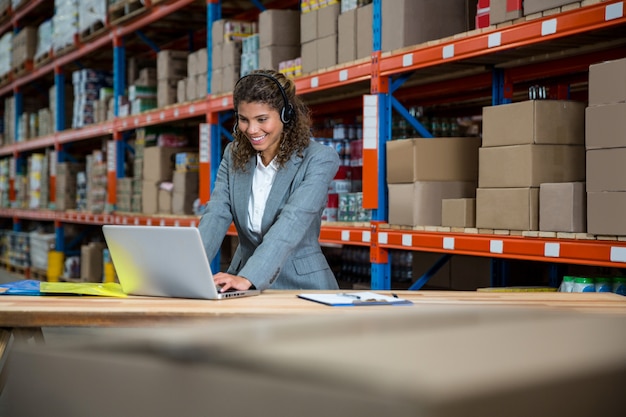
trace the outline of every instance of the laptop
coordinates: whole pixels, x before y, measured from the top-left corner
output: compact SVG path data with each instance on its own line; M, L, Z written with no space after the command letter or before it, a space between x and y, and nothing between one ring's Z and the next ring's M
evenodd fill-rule
M123 292L130 295L181 298L206 299L222 299L256 295L260 294L260 290L230 290L221 294L213 281L213 276L198 229L194 227L110 225L103 225L102 230Z

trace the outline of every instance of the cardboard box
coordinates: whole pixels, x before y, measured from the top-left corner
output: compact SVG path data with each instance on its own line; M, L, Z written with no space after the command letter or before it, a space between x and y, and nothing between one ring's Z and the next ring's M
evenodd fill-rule
M337 49L337 62L342 63L354 61L357 57L356 53L357 49L357 9L353 9L342 13L338 17L338 35L337 40L338 44Z
M401 184L389 184L389 223L395 225L418 226L441 226L442 200L452 198L466 198L475 196L476 188L475 182L452 181L418 181L413 183Z
M515 103L483 107L483 132L482 147L532 144L560 144L583 145L585 141L585 104L581 102L558 100L532 100Z
M589 68L589 105L610 104L622 102L626 101L626 58L614 60L591 65Z
M301 50L300 46L280 46L272 45L274 46L261 47L258 52L259 60L259 68L269 68L278 70L280 62L291 60L300 56Z
M422 138L394 140L386 142L387 160L387 182L391 184L400 183L412 183L416 181L476 181L478 177L478 154L480 143L480 138L461 137L463 138L446 137L442 138L426 139Z
M177 99L177 103L183 103L187 101L186 94L186 84L187 78L185 78L177 81L177 93L176 95Z
M193 214L193 210L194 202L198 197L198 193L181 193L174 191L172 195L172 214L177 215L188 215Z
M158 190L159 192L158 182L152 181L143 180L142 183L141 201L142 211L145 214L156 214L158 211Z
M240 77L240 67L228 66L223 68L221 76L222 76L221 82L222 88L222 92L232 92L236 83Z
M222 68L230 66L238 67L241 65L242 43L241 41L231 41L233 42L228 42L222 45L222 53L221 66Z
M173 176L173 189L175 193L186 194L193 194L197 195L199 190L199 176L198 172L175 172Z
M478 188L476 191L476 227L478 228L526 231L538 230L539 206L539 187L531 188Z
M489 20L491 25L513 20L523 16L522 0L491 0L489 10Z
M626 147L626 103L615 103L617 104L599 105L587 107L585 118L585 141L586 149L611 148Z
M318 21L318 10L300 14L300 39L301 43L305 43L317 39L318 35L317 31Z
M208 93L208 77L206 71L205 73L201 73L196 75L195 77L196 85L196 99L200 99L205 98Z
M212 66L213 70L215 70L223 67L223 43L215 43L215 41L212 45L212 49L211 53L212 59Z
M223 84L224 75L224 70L221 68L217 69L213 69L211 76L211 94L220 94L225 92ZM234 87L231 84L229 87L230 88ZM186 92L186 85L185 90Z
M586 230L586 195L584 182L569 182L567 183L545 183L540 185L539 202L540 207L539 216L539 231L545 231L561 232L584 233Z
M157 87L157 107L162 108L176 103L177 99L177 81L170 79L159 79Z
M266 9L259 14L258 22L259 38L259 48L270 46L300 46L300 11L284 9Z
M528 15L559 7L567 4L576 3L576 1L570 0L523 0L523 9L524 15Z
M157 80L168 79L179 79L187 76L187 62L188 52L186 51L172 50L162 50L157 53Z
M174 171L174 155L179 152L184 152L184 148L174 147L167 147L153 146L145 148L144 153L143 178L144 180L153 182L168 181L172 179L172 175Z
M587 192L587 232L595 235L622 236L626 235L626 216L623 215L626 211L626 192Z
M38 34L38 28L34 26L25 26L16 34L12 36L11 43L11 68L18 68L27 61L33 59L37 50Z
M371 56L373 49L373 31L372 27L373 23L373 3L356 8L357 20L357 24L356 59L366 58Z
M615 191L626 191L626 175L624 175L626 163L626 148L611 148L609 149L599 149L587 150L586 155L587 172L586 176L588 192Z
M431 2L408 0L391 1L381 2L381 9L382 27L381 31L382 45L382 51L390 51L412 45L417 45L432 40L444 38L459 33L466 32L469 28L467 24L468 9L466 0L439 0L435 8Z
M302 72L305 74L310 73L319 69L317 58L317 47L318 45L316 40L301 44L301 54Z
M466 227L470 228L475 227L475 220L476 216L475 212L476 208L476 202L475 198L464 198L460 199L444 199L442 202L442 226L453 227Z
M480 188L488 188L539 187L541 183L564 182L585 181L585 153L584 146L562 145L513 145L479 149L479 177L478 182Z
M81 246L80 271L80 277L82 282L103 282L103 251L106 246L103 242L90 242L89 244Z
M185 87L186 88L185 95L187 100L189 101L193 101L197 99L197 93L196 78L195 76L191 76L186 78Z
M319 69L323 69L331 67L337 65L337 35L331 35L323 38L319 38L314 42L317 42L317 62Z
M158 207L157 212L160 214L172 214L172 191L166 190L159 188L158 193Z
M340 3L333 3L335 4L330 4L318 10L317 29L317 37L322 38L338 34L338 17L340 14Z

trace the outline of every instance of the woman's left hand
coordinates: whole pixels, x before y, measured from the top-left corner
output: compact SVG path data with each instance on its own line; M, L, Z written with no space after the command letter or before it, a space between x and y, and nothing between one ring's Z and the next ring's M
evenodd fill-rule
M247 279L243 277L229 274L222 272L220 272L215 274L213 279L215 284L220 287L220 292L224 292L230 289L243 290L247 290L252 287L252 283Z

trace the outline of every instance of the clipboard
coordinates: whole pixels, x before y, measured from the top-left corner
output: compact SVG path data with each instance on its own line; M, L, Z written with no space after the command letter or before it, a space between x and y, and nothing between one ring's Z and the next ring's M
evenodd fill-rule
M364 292L351 292L329 293L302 293L297 295L299 298L320 303L330 306L368 306L391 305L413 305L412 301L396 297L366 291Z

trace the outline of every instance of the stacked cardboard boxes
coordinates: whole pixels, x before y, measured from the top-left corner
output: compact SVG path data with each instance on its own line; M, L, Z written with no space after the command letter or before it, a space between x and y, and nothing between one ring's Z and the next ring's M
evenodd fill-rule
M86 211L93 213L104 213L107 200L107 166L104 154L101 150L96 150L86 157L86 181L87 179Z
M172 183L175 166L175 155L178 153L183 153L191 150L179 147L150 146L145 148L144 153L144 160L151 163L143 163L142 176L142 213L149 214L163 213L168 214L172 212Z
M300 56L300 16L299 12L294 10L269 9L259 13L259 68L279 70L279 62L295 59ZM332 50L327 50L328 55L332 55Z
M225 19L221 19L214 22L212 26L212 69L210 90L212 94L220 94L225 92L232 91L234 85L240 76L241 72L242 46L242 40L257 33L257 24L254 22L249 22Z
M389 191L389 223L394 225L421 226L442 226L442 205L444 199L471 198L475 196L478 173L478 151L480 144L480 138L445 137L445 138L393 140L387 143L387 180Z
M32 62L36 52L37 46L37 27L33 26L25 26L17 33L12 36L12 49L11 64L13 68L19 71L25 69L28 64L32 65Z
M60 162L56 164L55 201L55 206L56 210L63 211L77 208L76 207L77 179L77 174L83 170L85 165L71 162Z
M626 164L626 58L592 65L589 70L589 106L586 110L586 138L588 232L592 234L605 235L626 235L626 219L624 215L626 208L626 178L623 171Z
M373 49L372 14L373 6L371 3L363 6L346 9L342 8L341 13L338 18L337 49L337 63L343 63L369 57Z
M175 170L173 174L173 180L171 212L176 215L184 215L193 214L193 209L194 201L198 198L199 192L199 154L195 152L180 152L175 155Z
M187 76L187 62L189 53L187 51L173 50L161 50L157 55L157 106L161 108L176 103L177 99L177 86L178 82Z
M208 77L207 73L208 69L208 63L207 48L202 48L189 54L187 68L188 76L184 79L185 91L185 101L191 101L204 98L208 92L208 85L207 87ZM177 97L180 101L181 97L180 87L178 86Z
M585 181L584 145L584 104L570 101L538 100L487 107L483 108L483 131L482 146L479 151L479 187L476 198L476 226L480 228L524 231L539 230L539 188L542 183L552 183Z
M96 120L95 103L100 99L100 92L102 88L111 88L113 84L113 78L111 73L103 71L91 69L83 69L72 73L72 81L74 94L72 128L79 128L89 124L94 124Z
M128 212L132 211L132 203L133 187L132 189L133 179L130 177L125 177L121 178L117 178L116 185L116 211L121 211Z
M340 4L335 3L301 14L299 26L299 38L301 42L301 50L302 72L309 73L324 68L332 67L338 63L337 57L338 33L339 29L338 20L340 14L341 8Z

